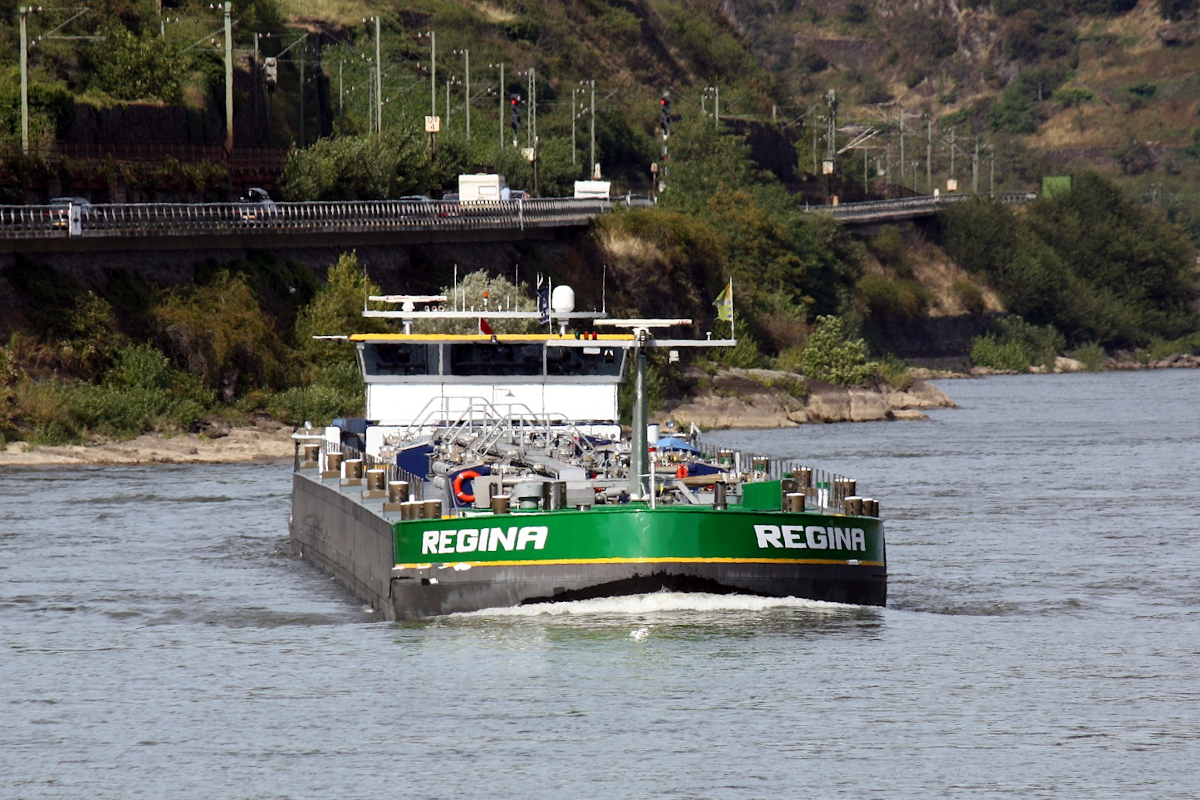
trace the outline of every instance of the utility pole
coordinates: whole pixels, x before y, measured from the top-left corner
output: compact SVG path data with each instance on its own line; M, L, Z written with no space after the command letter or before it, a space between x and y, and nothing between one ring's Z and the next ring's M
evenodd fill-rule
M436 104L436 36L435 32L430 30L431 48L431 116L437 117Z
M954 180L956 172L955 169L956 142L956 129L952 128L950 132L949 143L950 141L950 180Z
M572 127L571 138L572 145L571 149L572 159L572 165L575 166L577 161L576 154L577 147L576 130L576 96L577 88L573 86L572 90L571 113L571 123Z
M589 169L594 177L597 162L596 162L595 139L595 81L593 79L589 81L591 94L590 105L590 126L591 130L590 139L590 164Z
M814 176L819 174L818 135L817 128L815 124L816 119L814 116L813 120L814 124L811 125L813 136L813 142L812 149L814 162L813 173Z
M21 78L21 124L23 153L27 155L29 151L29 119L28 96L28 70L27 63L28 59L27 14L31 9L21 5L19 10L20 44Z
M252 84L252 104L253 126L256 140L261 130L260 99L259 56L259 34L255 31L253 40L254 46L251 64ZM162 30L165 38L165 23Z
M227 0L224 3L224 45L225 67L225 100L226 122L227 126L225 148L227 154L232 152L234 144L233 89L232 33L232 3Z
M498 94L499 100L499 147L502 152L504 148L504 112L506 89L504 77L504 62L499 63L500 75Z
M307 32L302 36L298 59L299 69L299 129L300 147L304 148L306 143L305 124L305 95L306 91L305 82L306 75L305 62L305 56L307 48Z
M465 122L468 153L470 146L470 116L471 100L469 50L464 49L465 67Z
M719 86L714 86L714 118L715 126L719 128L720 124L719 119L720 115L719 110Z
M904 110L902 106L900 107L899 118L900 133L899 146L900 160L903 165L905 159L905 140L904 117ZM916 188L914 184L914 192Z
M382 133L382 99L381 76L382 69L381 58L381 29L380 18L377 14L374 18L375 48L375 68L374 83L376 103L376 134L381 137Z
M932 195L932 145L933 141L932 130L932 114L927 111L927 136L926 159L926 192ZM915 187L915 176L914 174L914 189Z
M979 138L975 136L975 142L974 153L972 161L972 194L978 194L978 179L979 157Z
M529 125L530 147L535 149L535 159L538 145L537 116L537 88L536 69L532 66L529 71L530 89L529 95L530 99L529 112Z

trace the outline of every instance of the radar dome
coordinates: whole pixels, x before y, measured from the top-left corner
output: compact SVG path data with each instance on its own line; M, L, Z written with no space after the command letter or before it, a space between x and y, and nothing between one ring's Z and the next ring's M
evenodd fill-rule
M556 313L569 313L574 311L575 305L575 294L572 288L566 284L554 287L551 298L551 304L552 310Z

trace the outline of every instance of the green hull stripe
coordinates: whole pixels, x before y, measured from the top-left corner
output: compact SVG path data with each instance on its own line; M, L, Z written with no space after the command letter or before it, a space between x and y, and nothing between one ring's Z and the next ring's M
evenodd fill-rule
M886 563L883 524L875 518L731 508L722 512L699 506L675 506L653 510L633 505L583 511L569 510L502 515L474 514L448 519L402 521L394 524L393 563L404 568L437 563L513 566L664 563L829 564L859 564L881 566Z
M606 564L624 564L628 563L645 564L670 563L745 563L768 564L829 564L882 567L885 563L873 561L859 561L855 565L849 560L817 559L765 559L743 558L669 558L665 559L643 558L593 558L595 559L547 560L475 561L449 562L434 562L449 567L461 566L472 567L501 566L535 566ZM433 567L433 563L395 564L398 569L427 569Z

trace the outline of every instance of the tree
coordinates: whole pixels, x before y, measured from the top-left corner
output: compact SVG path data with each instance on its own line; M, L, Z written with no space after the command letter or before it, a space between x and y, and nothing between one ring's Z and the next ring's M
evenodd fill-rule
M169 103L177 103L182 101L179 56L161 38L148 31L138 36L119 24L111 22L102 29L103 38L91 47L90 61L96 86L111 96L123 100L159 99Z
M816 319L819 327L812 333L800 359L801 372L808 377L843 386L862 385L878 374L879 365L867 359L867 344L861 339L848 339L842 318L831 316L823 316Z
M297 316L296 325L297 348L303 361L311 367L317 369L348 360L353 361L352 354L344 342L313 338L318 336L341 335L364 332L384 332L390 329L383 319L362 317L362 311L369 295L381 295L382 291L369 277L359 263L356 252L342 254L337 263L330 267L325 285L320 288L311 301Z
M229 403L247 390L278 383L282 377L284 347L243 276L221 271L206 285L196 287L190 291L179 289L169 292L153 313L167 352L180 368L201 377L206 385L218 391L224 402Z
M382 137L371 134L322 139L305 150L294 149L289 155L283 171L284 196L291 200L328 200L387 199L427 191L435 181L427 148L423 139L406 128L395 128L387 131Z

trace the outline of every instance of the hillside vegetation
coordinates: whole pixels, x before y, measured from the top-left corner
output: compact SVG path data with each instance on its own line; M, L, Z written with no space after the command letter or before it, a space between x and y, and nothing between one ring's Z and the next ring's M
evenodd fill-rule
M622 189L656 194L654 208L619 211L598 221L593 239L548 267L582 288L605 275L611 312L693 318L697 333L722 332L712 300L733 280L738 347L714 357L731 366L806 371L843 383L906 381L899 343L930 337L931 322L953 318L975 338L954 354L1003 369L1028 369L1068 350L1095 366L1110 352L1200 352L1196 252L1200 215L1193 212L1200 157L1196 3L1183 0L976 1L758 0L414 0L368 7L356 2L241 0L235 4L237 146L292 144L278 187L286 199L380 198L451 191L460 172L492 169L538 195L562 195L596 167ZM3 320L0 365L0 436L59 441L201 426L210 416L267 412L296 423L351 412L362 400L348 354L309 334L360 328L361 297L378 289L349 253L321 283L310 270L264 256L196 269L195 285L170 289L116 278L98 295L69 284L36 262L18 259L0 277L21 301L21 319ZM0 181L9 199L27 199L36 184L104 186L93 199L137 195L166 180L205 193L233 191L223 162L161 165L140 173L124 162L84 163L53 155L50 143L102 137L105 115L157 114L197 141L221 141L224 82L217 22L202 4L166 6L110 0L57 32L103 39L42 39L31 60L34 153L20 156L15 70L0 76L6 155ZM1037 189L1043 175L1071 174L1033 204L1016 210L980 197L922 225L888 226L859 237L804 206L855 197L944 190ZM273 93L247 63L256 36L260 55L280 58ZM379 14L382 94L375 98L375 24L366 13ZM43 35L66 18L50 9L29 22ZM662 136L660 100L670 90L669 137ZM425 133L425 116L442 119L436 138ZM451 275L421 275L422 282L449 285ZM436 33L437 78L431 81L432 32Z

